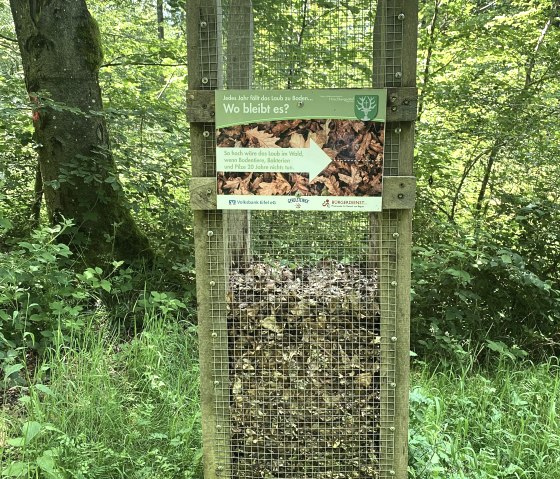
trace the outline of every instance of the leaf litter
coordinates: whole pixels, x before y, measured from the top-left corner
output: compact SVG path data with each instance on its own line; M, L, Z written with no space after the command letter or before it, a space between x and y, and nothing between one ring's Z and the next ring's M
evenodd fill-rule
M372 479L378 477L378 464L380 409L379 385L380 343L379 297L376 278L363 273L359 268L335 262L326 262L316 267L290 267L277 264L253 263L244 269L231 272L228 296L228 318L230 367L232 461L234 478L275 478Z
M308 148L312 140L333 160L317 177L309 178L309 174L303 171L294 173L270 172L218 172L218 194L245 195L358 196L380 196L382 188L384 129L383 123L354 120L296 120L283 120L222 128L217 131L217 146L224 148Z

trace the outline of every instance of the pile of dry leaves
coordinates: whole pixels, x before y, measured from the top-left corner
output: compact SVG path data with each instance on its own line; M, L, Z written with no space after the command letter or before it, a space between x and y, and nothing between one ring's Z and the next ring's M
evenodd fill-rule
M378 477L379 417L379 308L376 278L367 276L357 268L334 263L315 268L291 268L257 262L242 272L233 272L230 277L228 325L229 330L233 478L240 479L292 478L297 479L370 479Z
M312 139L333 161L317 177L309 179L309 173L218 172L218 194L253 195L286 195L375 196L381 196L384 132L382 123L342 120L285 120L258 124L240 125L218 130L217 147L282 148L308 148Z

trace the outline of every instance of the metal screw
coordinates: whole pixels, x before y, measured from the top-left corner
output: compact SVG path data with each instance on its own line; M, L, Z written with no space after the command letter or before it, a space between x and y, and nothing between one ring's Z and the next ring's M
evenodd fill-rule
M303 101L299 101L298 103L298 107L300 107L300 108L304 106L304 102Z
M208 138L210 136L210 132L208 131L204 131L203 133L203 137Z
M405 99L403 102L404 105L408 105L410 104L410 100L409 99Z
M201 21L200 23L200 27L202 28L206 28L207 26L207 22L205 21Z
M404 194L401 193L397 195L398 199L402 199L404 198Z
M214 332L210 335L214 338L216 338L218 336L216 332Z
M210 230L210 231L207 232L207 236L208 236L210 237L214 235L214 232Z
M218 381L214 381L214 385L217 386L221 383Z
M400 13L398 16L398 19L402 21L403 19L404 21L405 15L404 13Z
M390 100L391 100L391 103L396 103L398 99L397 98L396 96L392 96Z
M207 77L203 77L202 79L202 83L205 84L207 84L209 80L208 79Z
M221 430L222 428L223 427L219 424L216 426L217 430Z
M208 195L212 194L212 190L211 189L207 189L206 194L207 192L207 196Z
M391 109L392 112L397 111L398 107L397 109L397 106L392 106Z
M397 337L395 336L394 336L390 338L392 342L396 342L397 341Z
M400 236L399 233L395 233L397 232L393 233L393 237L396 238L398 238Z
M395 431L395 427L394 426L390 426L392 427L389 427L390 432L391 431Z
M398 79L402 77L402 72L396 72L394 76Z
M395 287L396 285L397 287L397 282L396 281L392 281L391 284L391 285Z
M403 130L399 127L400 128L397 128L394 130L396 134L400 134L402 131Z
M395 475L395 471L394 470L390 470L389 473L392 477L393 476Z
M210 281L209 283L211 287L212 287L216 285L215 281Z
M396 384L397 383L393 382L391 384L390 382L390 386L393 388L396 388Z

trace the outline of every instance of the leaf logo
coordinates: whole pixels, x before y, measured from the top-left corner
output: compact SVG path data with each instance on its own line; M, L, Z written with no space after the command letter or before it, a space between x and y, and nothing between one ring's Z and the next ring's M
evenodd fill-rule
M376 116L378 111L379 99L379 95L355 95L354 110L357 118L363 121L369 121L373 120Z

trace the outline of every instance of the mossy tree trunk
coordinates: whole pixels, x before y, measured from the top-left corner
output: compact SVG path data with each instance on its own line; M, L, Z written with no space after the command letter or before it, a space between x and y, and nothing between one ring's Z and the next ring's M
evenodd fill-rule
M33 121L45 202L49 219L54 225L65 218L74 220L75 227L72 233L73 243L82 253L87 263L99 262L108 255L122 259L152 258L147 238L139 231L126 205L122 187L118 179L115 163L111 153L97 72L103 59L98 25L90 14L84 0L10 0L11 8L23 64L27 90L34 105Z

